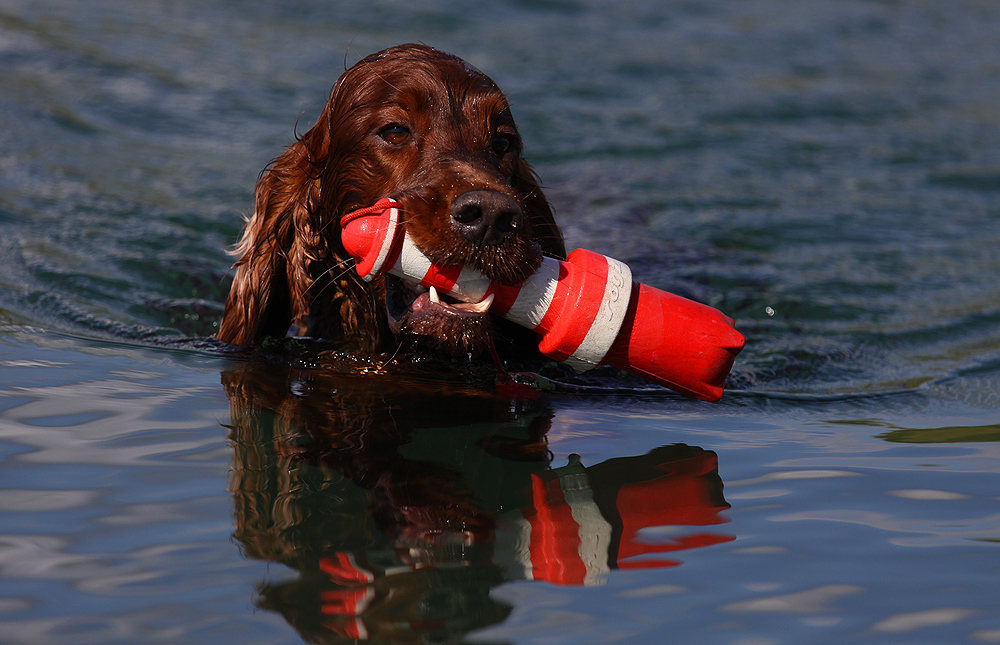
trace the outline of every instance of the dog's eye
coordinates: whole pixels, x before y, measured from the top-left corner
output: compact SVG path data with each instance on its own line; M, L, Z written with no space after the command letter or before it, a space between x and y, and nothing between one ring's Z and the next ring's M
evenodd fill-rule
M504 134L497 134L492 137L491 144L491 148L494 153L499 156L503 156L513 148L513 139L510 135Z
M383 129L379 132L379 136L388 143L395 145L400 145L406 142L410 135L410 130L404 126L400 125L392 125Z

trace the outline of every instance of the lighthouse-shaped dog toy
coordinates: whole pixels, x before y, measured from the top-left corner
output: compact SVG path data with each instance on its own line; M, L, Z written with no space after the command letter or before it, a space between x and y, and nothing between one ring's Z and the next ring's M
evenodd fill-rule
M539 351L582 372L603 363L622 368L692 397L713 402L722 397L724 382L745 339L734 327L734 321L714 308L632 281L630 267L619 261L581 248L571 252L565 262L546 257L537 271L520 285L499 285L472 268L433 264L414 244L399 222L399 204L385 198L373 206L348 213L342 220L342 241L347 251L356 259L357 272L367 281L386 271L407 280L434 288L464 302L483 303L492 312L540 334Z

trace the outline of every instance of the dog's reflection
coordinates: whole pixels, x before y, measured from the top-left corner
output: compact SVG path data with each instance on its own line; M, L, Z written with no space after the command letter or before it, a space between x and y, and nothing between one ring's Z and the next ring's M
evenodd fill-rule
M234 451L231 486L235 501L236 537L249 557L280 563L297 571L298 578L261 584L257 604L282 613L308 642L337 642L343 639L458 641L468 632L503 621L512 608L490 597L490 589L506 581L531 579L570 585L599 584L614 569L662 567L679 564L665 553L728 541L733 537L707 528L725 521L718 514L726 508L714 453L686 445L661 446L644 455L612 459L587 467L574 455L567 464L553 469L546 441L553 410L541 400L516 402L488 388L446 378L395 374L348 375L334 370L244 364L222 374L231 405L231 435Z

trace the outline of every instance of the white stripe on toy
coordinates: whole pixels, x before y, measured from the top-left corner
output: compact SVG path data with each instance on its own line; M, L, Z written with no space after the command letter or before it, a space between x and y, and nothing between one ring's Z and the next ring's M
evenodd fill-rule
M582 372L594 368L602 361L617 338L628 309L632 283L631 269L625 264L615 259L605 256L608 262L608 275L600 310L581 344L565 362L578 372Z

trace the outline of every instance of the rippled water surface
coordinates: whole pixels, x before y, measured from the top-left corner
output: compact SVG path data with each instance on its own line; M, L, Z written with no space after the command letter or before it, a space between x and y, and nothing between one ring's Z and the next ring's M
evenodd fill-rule
M78 2L6 0L0 13L0 641L14 643L578 642L779 643L1000 643L1000 492L1000 8L989 2L626 2L378 3ZM503 86L570 246L590 248L627 261L638 280L712 305L734 317L747 338L721 403L705 404L657 390L628 390L609 373L586 389L513 402L477 368L329 364L296 354L238 356L211 342L228 288L230 257L259 170L313 120L343 66L388 45L422 41L466 58Z

